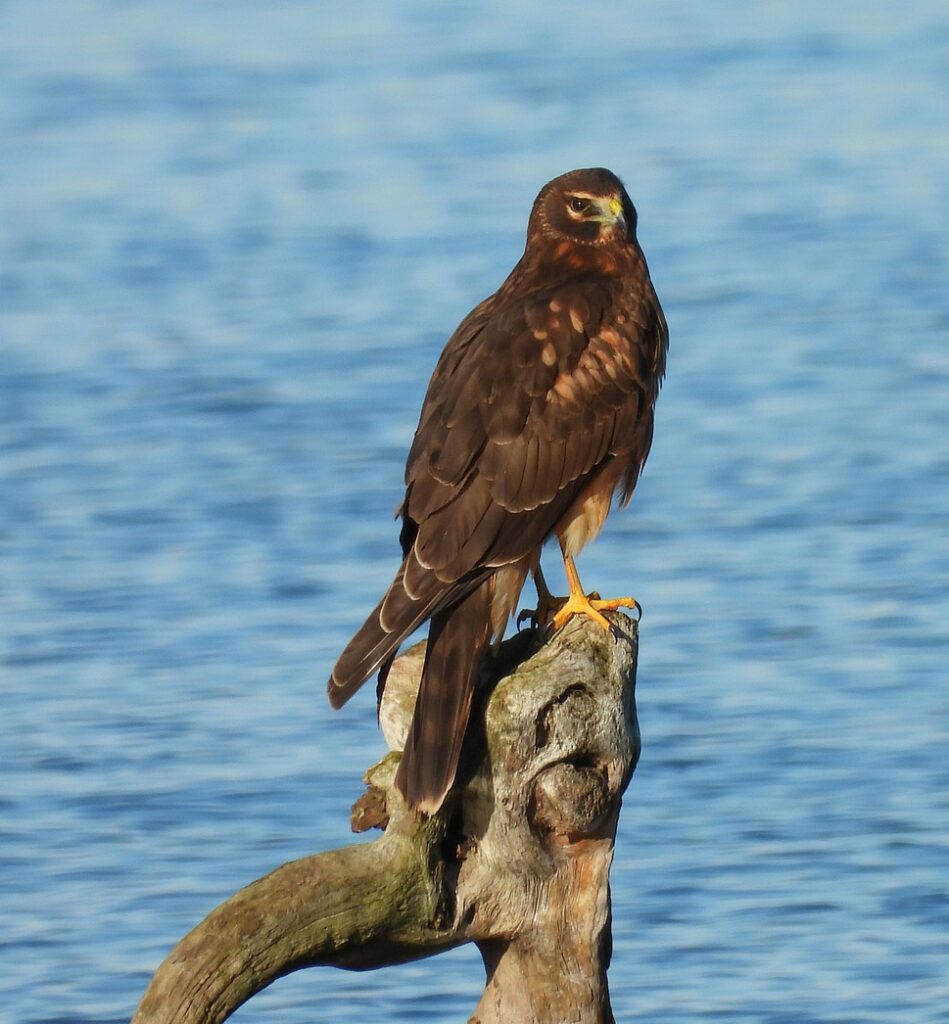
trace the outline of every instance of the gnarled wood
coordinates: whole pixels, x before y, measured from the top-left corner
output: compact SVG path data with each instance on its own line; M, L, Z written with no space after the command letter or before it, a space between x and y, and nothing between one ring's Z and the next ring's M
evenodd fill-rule
M640 752L634 697L637 625L624 615L614 615L612 635L585 620L575 620L540 648L528 633L509 641L487 670L464 752L459 786L436 817L422 820L407 811L392 784L399 756L393 752L366 773L373 797L360 803L359 819L388 819L384 834L374 841L304 858L278 868L226 900L178 944L154 976L133 1018L133 1024L210 1024L224 1020L244 1001L282 975L319 963L361 970L419 958L471 940L479 946L489 981L471 1020L480 1024L603 1024L612 1020L606 978L610 952L609 870L621 797ZM401 657L391 671L380 717L388 743L398 750L408 728L424 650L421 644Z

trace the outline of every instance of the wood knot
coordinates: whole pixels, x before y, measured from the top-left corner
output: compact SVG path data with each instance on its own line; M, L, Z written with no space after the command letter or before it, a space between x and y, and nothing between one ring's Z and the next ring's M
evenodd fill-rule
M570 840L587 837L597 829L610 810L611 799L607 780L603 772L592 766L561 762L542 771L536 778L531 803L531 820L535 827L544 832Z

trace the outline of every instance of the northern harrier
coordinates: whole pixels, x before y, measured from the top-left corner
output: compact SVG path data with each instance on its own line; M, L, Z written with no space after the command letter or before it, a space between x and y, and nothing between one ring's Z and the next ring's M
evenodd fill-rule
M549 597L538 567L543 542L558 537L571 594L551 620L557 629L574 614L585 614L609 629L603 610L635 604L629 597L605 602L586 598L574 565L575 555L601 530L615 493L623 505L629 501L652 442L654 405L664 370L669 333L635 233L637 213L620 179L604 168L571 171L544 185L532 206L525 252L504 283L465 318L446 345L430 381L406 467L401 534L403 561L383 598L340 656L328 685L330 703L338 709L377 668L382 682L401 642L422 623L430 620L428 644L414 718L395 781L410 807L434 814L454 781L482 655L488 644L501 638L528 574L534 573L542 603Z

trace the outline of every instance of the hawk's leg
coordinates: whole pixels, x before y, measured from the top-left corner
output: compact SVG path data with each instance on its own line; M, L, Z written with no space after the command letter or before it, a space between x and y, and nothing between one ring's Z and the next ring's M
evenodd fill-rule
M606 630L610 629L610 622L600 613L604 610L614 610L621 607L635 608L641 612L641 607L635 599L627 597L603 601L596 592L585 594L572 557L564 555L564 562L570 593L566 598L554 596L549 589L539 563L532 573L538 597L536 609L524 609L517 619L518 627L524 619L530 619L535 628L550 625L557 631L575 614L585 614Z
M570 618L578 614L583 614L601 626L605 630L609 632L611 625L601 611L623 607L640 609L639 603L630 596L602 601L594 591L589 596L585 594L572 557L564 553L564 563L569 589L569 596L552 618L552 625L555 630L562 628Z
M566 599L554 596L548 588L538 559L535 567L531 571L537 594L537 606L533 609L522 609L517 618L517 625L519 629L523 620L531 621L531 627L536 629L546 626L552 619L557 609L563 605Z

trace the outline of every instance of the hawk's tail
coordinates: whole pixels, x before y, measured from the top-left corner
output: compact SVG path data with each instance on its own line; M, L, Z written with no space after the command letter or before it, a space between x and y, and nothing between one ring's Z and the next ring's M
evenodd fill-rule
M427 581L429 586L416 596L409 596L404 584L406 563L403 563L385 595L339 656L328 684L328 699L334 708L340 708L382 663L394 654L404 639L429 617L445 597L445 586L431 574Z
M436 613L432 618L419 691L411 726L395 781L409 806L427 814L436 813L454 782L482 657L490 632L492 586L486 581L451 606Z

